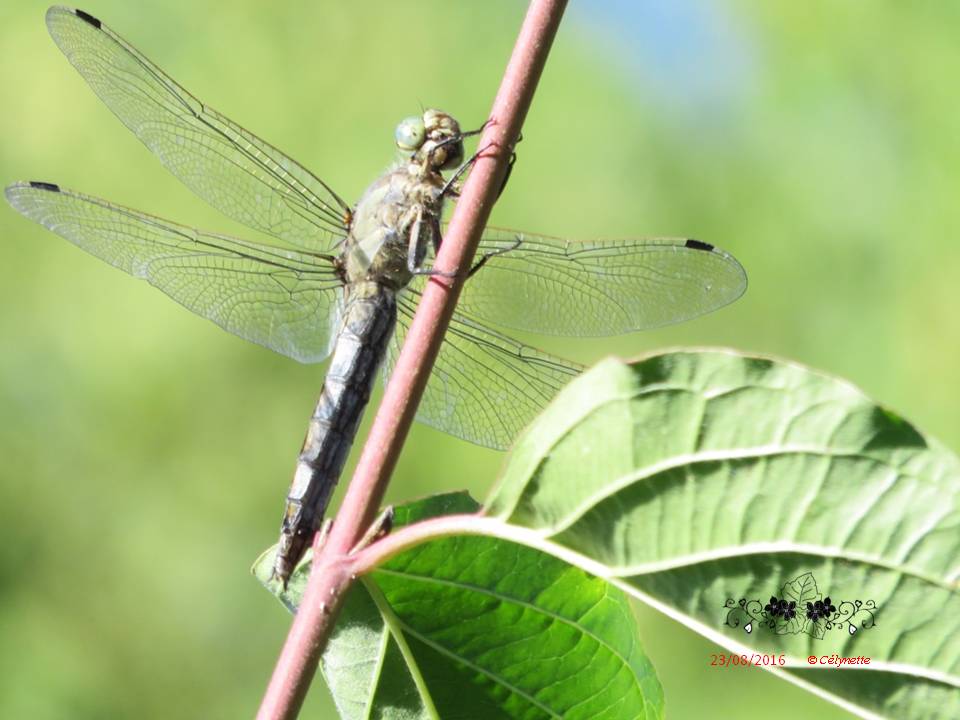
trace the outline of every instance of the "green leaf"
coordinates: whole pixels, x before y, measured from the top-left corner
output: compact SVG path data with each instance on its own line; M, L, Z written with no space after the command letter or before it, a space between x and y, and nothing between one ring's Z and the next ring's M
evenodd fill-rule
M643 652L627 597L609 584L542 552L513 543L486 537L455 537L430 541L398 555L352 587L320 665L342 718L526 718L662 718L662 691L651 664ZM396 508L394 528L437 515L477 512L479 506L464 493L433 497ZM299 566L282 601L294 608L301 598L309 560ZM269 582L273 551L266 552L254 568L256 576L276 594L279 588Z
M784 653L789 665L774 671L861 714L897 718L960 718L960 464L955 456L895 414L875 404L851 385L793 364L719 351L659 354L631 365L608 359L569 385L520 439L488 504L494 534L521 540L587 568L734 652ZM795 619L764 624L763 606L773 594L797 601ZM807 621L806 601L828 594L838 610L830 628ZM870 657L870 664L852 669L807 665L807 657Z

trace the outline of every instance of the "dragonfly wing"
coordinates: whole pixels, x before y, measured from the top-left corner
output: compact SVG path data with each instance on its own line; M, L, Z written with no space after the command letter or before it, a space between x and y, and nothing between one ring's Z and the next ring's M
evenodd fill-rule
M5 197L16 210L90 253L136 277L143 278L186 307L235 334L302 362L320 362L328 353L332 326L341 294L341 284L330 257L267 246L222 235L207 233L46 183L20 183L7 187Z
M461 313L456 313L448 330L418 409L417 419L435 428L480 445L504 450L565 384L583 370L581 366L550 355L505 336ZM391 372L419 300L419 290L409 288L399 297L397 329L389 347L386 365L386 376Z
M47 25L52 38L100 98L176 177L211 205L241 223L312 251L329 251L331 239L344 235L348 206L327 185L294 160L196 99L113 31L85 12L54 6L47 11Z
M463 312L509 328L544 334L582 336L615 335L684 321L715 310L739 298L747 286L746 274L735 258L720 249L696 240L665 238L587 242L578 242L508 230L487 227L477 252L477 259L487 258L483 266L466 282L458 306Z

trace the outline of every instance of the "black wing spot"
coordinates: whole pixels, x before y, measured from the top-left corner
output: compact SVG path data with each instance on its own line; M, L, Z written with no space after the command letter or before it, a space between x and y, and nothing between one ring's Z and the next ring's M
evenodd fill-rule
M94 27L100 29L102 25L101 21L95 17L84 11L77 8L74 12L78 17Z
M58 185L51 183L44 182L40 181L30 181L29 185L33 188L43 190L54 192L59 192L61 191Z
M704 242L694 239L687 239L685 244L686 248L710 252L714 250L714 246L708 243Z

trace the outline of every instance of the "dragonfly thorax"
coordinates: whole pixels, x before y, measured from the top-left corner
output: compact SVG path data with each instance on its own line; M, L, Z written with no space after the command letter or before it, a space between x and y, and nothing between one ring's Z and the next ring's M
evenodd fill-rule
M349 233L339 265L344 268L347 282L371 281L396 289L406 286L414 276L411 270L420 268L430 246L439 244L439 226L443 205L445 181L440 171L458 167L463 160L463 136L456 120L449 115L438 110L428 109L422 115L404 119L396 128L395 137L398 148L409 155L368 187L350 216Z

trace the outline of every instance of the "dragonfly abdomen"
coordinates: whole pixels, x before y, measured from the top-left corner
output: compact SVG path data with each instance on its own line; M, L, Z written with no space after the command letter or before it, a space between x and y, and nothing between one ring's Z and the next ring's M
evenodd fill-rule
M365 282L351 285L328 371L320 398L309 424L286 505L274 573L285 582L309 544L322 519L347 457L394 329L397 313L395 291L374 282Z

